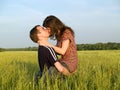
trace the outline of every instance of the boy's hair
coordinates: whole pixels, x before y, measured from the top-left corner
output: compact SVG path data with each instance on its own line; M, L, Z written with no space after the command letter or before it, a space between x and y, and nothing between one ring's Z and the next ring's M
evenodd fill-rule
M30 37L33 42L37 43L38 40L37 35L37 27L41 26L39 25L37 25L33 27L30 32Z

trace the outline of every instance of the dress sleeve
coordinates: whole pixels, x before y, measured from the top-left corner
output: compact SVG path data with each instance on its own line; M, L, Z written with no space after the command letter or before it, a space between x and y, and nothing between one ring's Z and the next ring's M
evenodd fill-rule
M73 36L71 32L72 31L67 30L63 33L62 37L62 41L66 40L70 40L70 43L72 39L73 37Z

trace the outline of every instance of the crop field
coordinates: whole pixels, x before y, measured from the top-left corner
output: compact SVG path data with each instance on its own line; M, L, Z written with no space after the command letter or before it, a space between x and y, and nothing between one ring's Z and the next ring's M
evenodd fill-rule
M46 73L46 83L44 83L44 79L43 77L39 80L39 84L36 88L34 84L34 79L35 71L36 73L39 69L37 56L37 52L35 51L12 51L0 52L0 90L120 90L120 50L108 50L104 51L78 51L79 64L78 67L77 71L73 74L63 79L58 79L60 78L54 77L51 81L48 77Z

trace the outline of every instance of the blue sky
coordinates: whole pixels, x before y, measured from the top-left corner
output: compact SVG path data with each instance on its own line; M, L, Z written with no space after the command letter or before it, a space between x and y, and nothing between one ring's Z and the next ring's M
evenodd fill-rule
M22 47L37 46L37 44L33 43L29 38L29 32L32 27L38 24L42 25L42 23L45 17L49 15L54 15L58 17L61 20L68 26L69 26L74 30L75 34L75 39L77 44L85 43L112 42L120 42L120 1L118 0L69 0L20 0L1 0L0 3L0 48L17 48ZM56 42L50 41L51 43L55 43Z

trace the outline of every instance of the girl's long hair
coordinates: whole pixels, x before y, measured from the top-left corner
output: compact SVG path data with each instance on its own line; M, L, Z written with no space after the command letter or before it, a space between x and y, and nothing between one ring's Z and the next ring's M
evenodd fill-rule
M56 17L52 15L51 15L47 17L46 17L44 21L43 22L43 26L47 28L50 28L51 32L51 36L50 34L51 39L54 39L54 35L58 41L59 40L63 34L66 29L70 30L74 37L74 31L69 27L64 24L61 20Z

